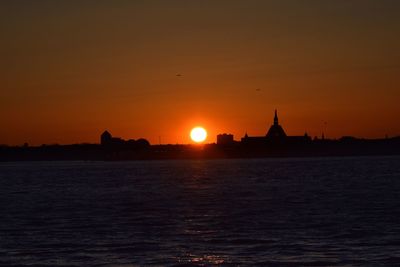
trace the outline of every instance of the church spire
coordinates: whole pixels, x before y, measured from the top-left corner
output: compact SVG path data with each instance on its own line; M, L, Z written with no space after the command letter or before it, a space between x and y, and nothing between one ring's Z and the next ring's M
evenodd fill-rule
M277 113L277 109L275 109L274 123L274 125L278 125L278 118Z

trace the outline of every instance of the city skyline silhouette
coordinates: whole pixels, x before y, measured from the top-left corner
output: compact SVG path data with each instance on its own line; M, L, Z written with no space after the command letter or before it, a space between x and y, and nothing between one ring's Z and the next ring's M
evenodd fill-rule
M0 0L0 266L171 266L399 266L400 167L400 0L83 0Z
M98 133L106 129L124 138L146 138L152 143L179 143L190 143L189 131L196 125L203 125L208 131L213 143L218 133L229 132L236 137L242 137L246 131L252 135L261 135L270 120L270 111L278 108L281 115L281 124L293 135L301 135L306 131L312 136L320 136L323 131L328 138L339 138L343 135L370 138L392 137L400 134L400 126L398 122L400 91L399 65L400 21L398 14L400 3L396 1L316 1L306 4L291 0L283 1L178 1L130 2L126 1L98 2L40 1L1 1L0 6L2 31L0 53L3 62L0 74L0 123L7 126L0 131L0 144L20 145L26 142L32 145L50 144L93 143L98 140Z
M43 144L39 146L31 146L27 143L21 146L14 146L0 145L0 161L61 160L92 160L99 161L131 160L206 159L229 158L254 158L277 157L310 157L355 156L398 155L400 151L400 136L371 139L359 138L347 135L337 139L328 139L323 132L320 137L316 136L312 137L306 132L302 135L292 135L285 132L284 128L280 124L276 108L272 122L265 135L252 136L247 133L239 140L235 139L232 133L221 133L216 136L216 142L209 142L203 139L198 143L194 138L191 144L178 143L174 144L161 144L161 136L158 143L152 144L146 138L126 139L114 135L106 129L99 137L98 142L92 143L81 143L64 145L56 144Z

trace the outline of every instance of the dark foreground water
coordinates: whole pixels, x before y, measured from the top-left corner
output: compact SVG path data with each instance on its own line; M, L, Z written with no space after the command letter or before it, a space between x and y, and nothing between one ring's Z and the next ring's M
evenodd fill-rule
M214 265L233 266L400 266L400 157L362 157L356 158L222 160L124 162L66 162L0 163L0 266L210 266Z

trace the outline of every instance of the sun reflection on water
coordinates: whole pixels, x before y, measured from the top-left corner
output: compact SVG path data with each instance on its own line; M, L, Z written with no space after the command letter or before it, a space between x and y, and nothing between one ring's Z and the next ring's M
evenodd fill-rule
M190 262L193 263L200 264L198 263L204 264L208 264L217 265L225 263L225 259L222 258L222 257L215 255L206 255L200 256L190 255Z

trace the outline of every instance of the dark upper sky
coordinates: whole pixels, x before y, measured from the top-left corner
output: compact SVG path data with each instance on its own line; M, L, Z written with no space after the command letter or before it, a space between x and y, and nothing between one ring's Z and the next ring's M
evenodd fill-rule
M347 135L372 137L400 135L400 1L379 0L231 1L72 1L31 1L5 0L0 2L0 124L0 143L17 144L28 142L32 144L53 143L97 142L99 134L105 129L125 138L144 137L155 143L160 135L164 143L187 143L190 128L200 124L209 130L209 142L213 142L217 133L232 132L238 140L246 131L251 135L264 135L272 121L274 108L278 108L282 125L289 135L303 134L306 130L313 136L325 132L328 137Z

